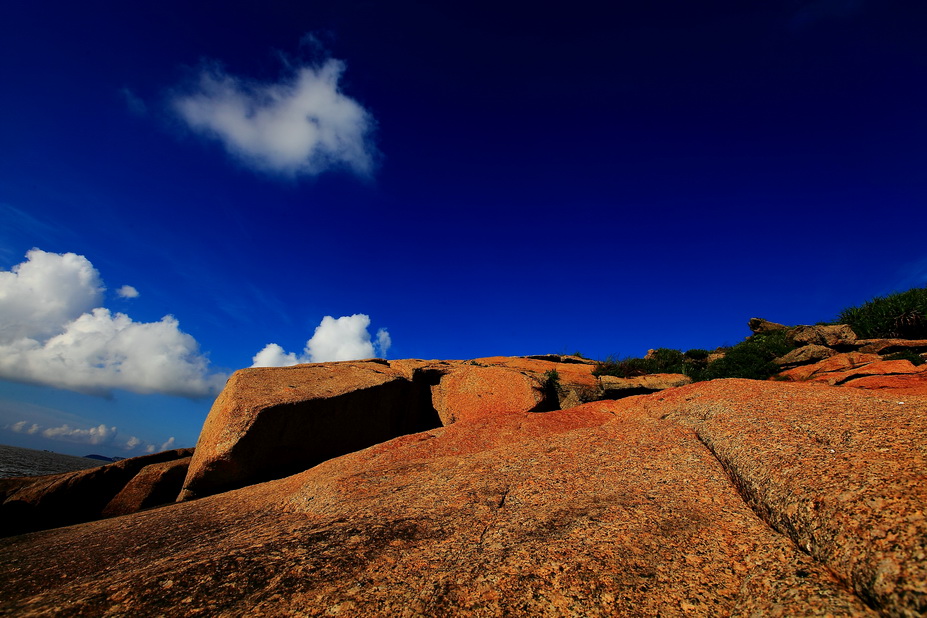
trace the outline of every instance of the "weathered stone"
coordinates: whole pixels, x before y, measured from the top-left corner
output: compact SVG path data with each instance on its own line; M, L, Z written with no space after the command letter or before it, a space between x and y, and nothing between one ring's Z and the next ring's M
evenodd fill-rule
M565 409L601 398L601 390L597 379L593 374L596 363L587 359L579 359L584 362L576 362L568 360L576 357L561 357L560 362L543 360L531 357L488 357L475 360L477 363L490 366L499 366L517 370L531 377L544 387L554 392L544 391L545 399L540 408L547 410L559 408ZM549 377L552 372L556 372L555 387L550 389Z
M907 392L922 392L922 381L927 381L927 364L916 366L906 360L884 361L876 354L852 353L838 354L818 363L798 367L781 372L778 378L795 381L807 381L827 384L833 386L847 386L859 388L900 388ZM900 379L892 378L906 375L924 376Z
M170 461L148 465L141 469L107 505L101 513L105 517L129 514L148 508L174 502L180 491L190 463L192 456Z
M883 355L891 354L896 352L909 351L917 353L927 352L927 340L884 339L865 339L855 342L859 347L859 351L865 353L871 353Z
M599 377L604 399L616 399L634 395L647 394L692 383L692 379L682 374L673 374L660 373L628 378L620 378L615 376L605 375Z
M927 398L910 397L903 403L860 390L742 380L716 380L636 398L592 403L571 410L487 416L396 439L332 460L294 476L195 501L0 542L0 612L12 615L482 615L640 616L655 615L919 615L927 611L925 539Z
M176 449L155 454L132 458L90 469L73 472L29 478L7 494L0 509L0 535L14 534L83 522L101 517L106 506L140 470L151 464L172 461L192 455L193 449Z
M778 365L783 367L787 367L807 364L819 361L828 358L837 354L837 352L831 348L819 345L809 344L793 350L785 355L774 360L773 362Z
M784 371L779 374L779 378L795 381L806 381L826 374L851 370L881 360L881 357L875 354L866 354L858 352L851 352L837 354L820 362L809 365L801 366Z
M759 318L751 318L748 323L750 329L754 334L779 330L786 330L790 328L788 326L772 322Z
M446 426L461 420L470 420L483 416L537 410L545 401L544 385L538 380L530 377L519 371L504 367L471 365L464 364L449 371L432 390L433 404L438 413L442 425Z
M422 405L417 385L403 375L403 370L391 367L386 361L374 360L300 365L278 368L250 368L235 372L215 402L206 420L179 499L186 500L288 475L308 468L325 460L399 436L440 425L433 409ZM421 372L422 367L404 367L406 371Z
M787 338L797 346L813 344L831 347L852 346L858 338L849 325L841 324L839 325L800 325L790 329Z

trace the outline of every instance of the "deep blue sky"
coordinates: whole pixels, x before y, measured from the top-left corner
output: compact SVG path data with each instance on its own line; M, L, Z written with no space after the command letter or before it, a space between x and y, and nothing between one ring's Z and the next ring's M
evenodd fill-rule
M0 26L0 270L8 274L0 303L30 317L67 285L52 277L70 252L107 287L67 319L99 306L132 319L133 329L171 314L195 344L201 379L214 384L273 342L297 357L325 316L368 315L370 337L385 328L392 340L387 357L458 358L580 351L590 357L640 355L652 347L711 348L741 340L753 315L785 323L816 322L877 295L927 284L927 4L912 0L782 0L775 2L570 3L545 7L497 3L251 2L194 3L8 2ZM90 386L47 360L71 354L72 338L48 344L58 332L18 330L10 308L0 325L3 379L0 383L0 441L75 453L137 454L147 448L193 445L215 391L171 388L170 379L145 387L126 368L124 382ZM293 139L289 132L264 140L262 155L241 157L185 117L179 102L204 94L203 74L238 85L240 92L287 92L301 72L335 66L343 62L334 83L341 106L363 114L361 155L275 167L273 149ZM47 253L47 295L32 300L21 269L33 247ZM114 347L105 341L87 372L108 371ZM154 341L120 346L120 355L148 354ZM115 291L133 285L139 296L125 299ZM254 113L239 117L236 127L252 127Z

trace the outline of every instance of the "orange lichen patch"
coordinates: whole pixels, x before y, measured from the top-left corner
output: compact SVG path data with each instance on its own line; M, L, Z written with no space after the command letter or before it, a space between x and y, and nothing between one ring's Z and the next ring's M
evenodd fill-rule
M927 366L922 366L925 370L920 372L902 375L889 375L867 376L847 381L842 386L889 392L895 395L927 395Z
M538 375L543 375L552 370L556 371L562 383L580 386L595 387L597 383L596 378L592 373L595 367L594 363L567 363L518 357L488 357L473 360L473 362L484 365L497 366L502 366Z
M794 368L780 373L780 377L795 381L803 381L808 380L820 374L848 370L863 366L873 362L880 361L881 357L875 354L865 354L857 352L849 352L835 355L819 362Z

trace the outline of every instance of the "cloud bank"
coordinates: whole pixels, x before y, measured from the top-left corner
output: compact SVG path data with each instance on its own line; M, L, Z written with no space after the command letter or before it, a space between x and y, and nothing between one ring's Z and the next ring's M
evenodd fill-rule
M289 176L316 175L331 167L346 166L362 176L372 171L374 149L369 138L374 122L371 115L359 104L339 91L338 83L345 68L344 62L330 59L319 67L296 67L289 76L277 83L258 83L229 75L217 67L203 69L192 91L173 97L172 107L193 131L221 142L229 154L255 170Z
M159 446L141 439L134 435L124 440L117 440L118 431L116 427L103 424L93 427L85 428L73 427L66 423L59 426L44 428L38 424L23 420L6 427L14 432L31 435L40 435L45 438L52 440L91 445L112 447L124 450L148 453L159 452L175 448L175 439L173 435Z
M279 345L273 342L267 345L253 357L253 367L277 367L308 363L335 361L356 360L378 356L385 357L391 344L391 339L387 330L382 328L377 331L376 340L372 341L368 328L370 324L370 316L363 314L355 314L351 316L343 316L336 319L330 316L325 316L306 344L302 354L298 356L294 353L288 353Z
M101 305L105 288L98 272L86 257L72 253L56 254L34 249L27 253L26 261L7 271L0 271L0 379L44 385L97 395L107 395L115 388L146 394L157 393L189 397L201 397L215 393L222 385L226 376L210 373L207 361L194 338L180 330L178 321L172 315L151 323L136 322L124 313L112 313Z

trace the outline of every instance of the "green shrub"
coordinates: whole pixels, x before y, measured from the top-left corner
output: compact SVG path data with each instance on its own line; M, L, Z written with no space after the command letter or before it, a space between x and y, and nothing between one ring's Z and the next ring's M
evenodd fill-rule
M631 357L620 360L614 357L610 357L604 361L599 361L593 371L593 376L610 375L625 378L658 373L680 373L690 376L696 381L700 379L701 374L707 363L708 351L692 350L685 353L675 349L660 348L653 351L648 358L639 358ZM695 352L694 357L688 354Z
M848 324L860 338L884 338L927 339L927 287L911 289L907 291L883 297L877 297L858 307L851 307L843 310L838 317L838 322Z
M795 347L786 340L786 330L777 330L755 334L744 341L726 350L725 356L707 365L701 375L701 379L732 378L766 379L779 372L780 368L770 361L791 351Z

